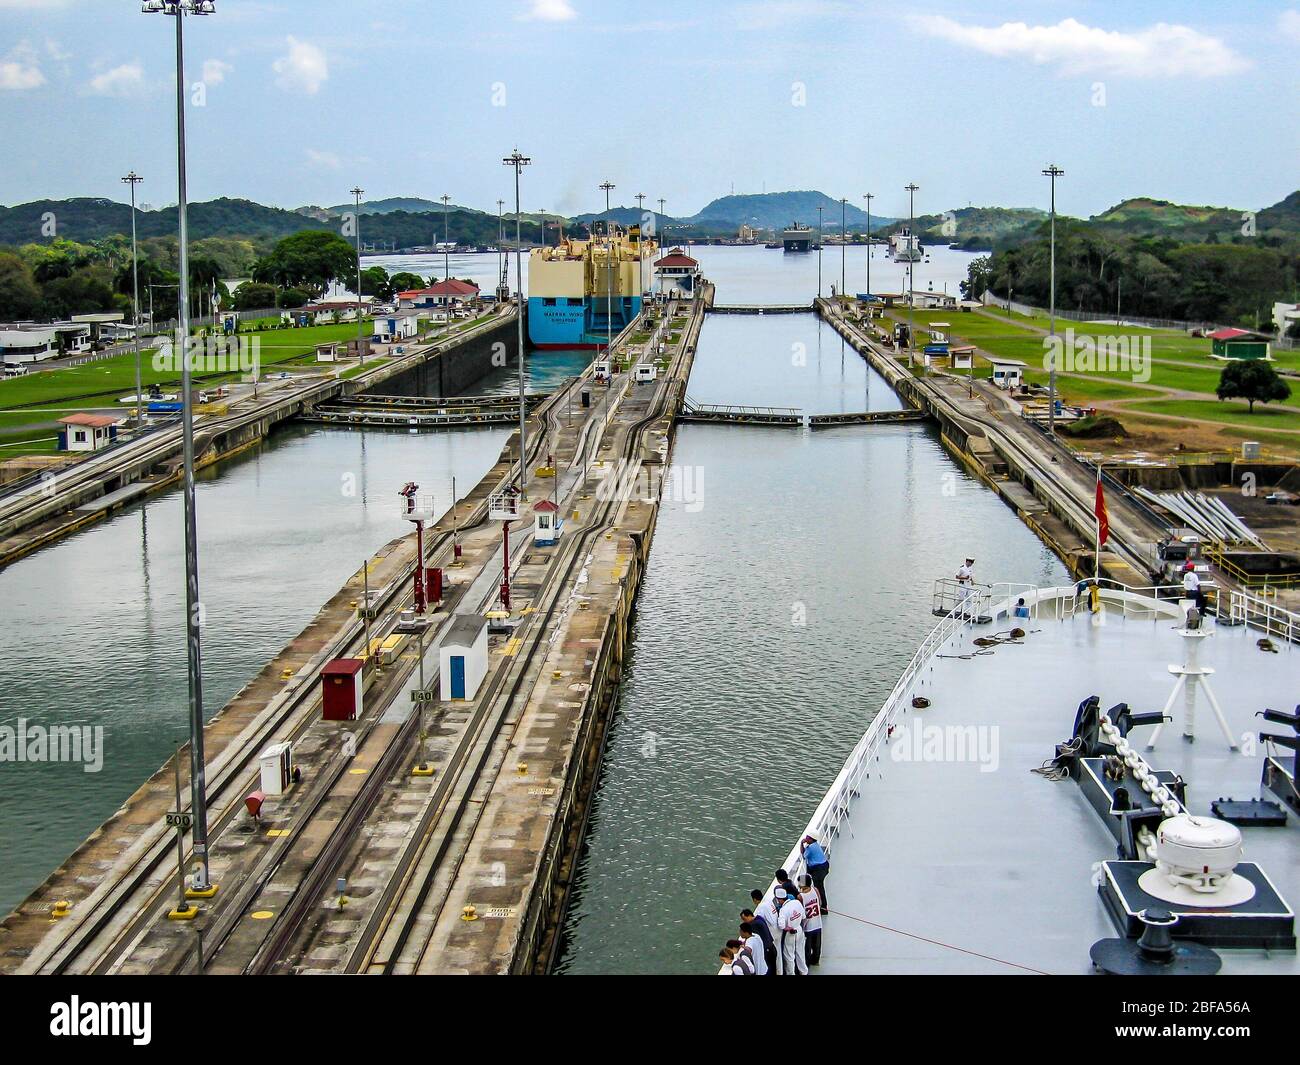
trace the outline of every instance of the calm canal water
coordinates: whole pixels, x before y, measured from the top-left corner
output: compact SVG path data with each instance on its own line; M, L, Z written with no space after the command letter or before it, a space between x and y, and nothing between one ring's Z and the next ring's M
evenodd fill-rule
M703 508L666 502L642 597L630 671L603 778L570 925L564 971L703 971L745 893L785 851L927 624L929 578L973 549L984 577L1055 580L1063 571L1003 505L960 472L925 428L840 429L816 433L684 426L674 461L703 470ZM0 572L0 724L104 726L103 769L87 774L79 764L4 763L0 770L0 911L15 905L169 756L185 727L185 672L180 495L171 491L133 506ZM202 473L198 488L201 578L207 613L204 653L205 705L218 709L303 627L368 554L409 529L396 515L396 489L413 478L445 501L454 475L463 492L494 462L508 432L503 429L422 435L291 426L256 449ZM812 316L710 319L690 389L699 401L799 407L810 413L897 407L887 387ZM761 248L697 248L724 302L801 302L816 292L815 256L788 256ZM526 387L544 390L583 368L590 352L556 352L529 358ZM517 386L513 366L484 379L475 391L509 395ZM965 256L952 252L943 269L964 275ZM808 623L792 623L800 603Z
M752 888L765 887L934 618L929 614L932 580L952 573L970 553L981 579L1057 583L1069 578L1063 566L996 496L963 471L927 426L847 427L815 431L682 425L632 633L631 656L576 878L559 972L580 974L712 972ZM898 400L852 350L841 361L839 337L811 316L711 316L703 329L688 394L700 402L802 407L807 413L898 408ZM741 295L733 295L714 264L720 302L778 302L771 289L740 278ZM692 493L676 491L682 471L690 471ZM798 343L806 347L807 360L790 358Z

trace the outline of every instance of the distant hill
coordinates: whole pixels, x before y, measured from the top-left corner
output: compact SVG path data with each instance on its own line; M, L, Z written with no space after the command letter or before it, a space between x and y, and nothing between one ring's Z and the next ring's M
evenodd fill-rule
M1276 204L1261 210L1257 216L1257 227L1260 232L1274 232L1279 231L1292 236L1300 234L1300 191L1295 191Z
M924 244L947 244L966 250L988 250L1030 236L1047 216L1047 212L1036 208L967 207L937 215L931 214L919 216L915 219L915 227ZM894 232L907 224L906 219L900 219L885 227L884 233Z
M131 218L130 205L104 199L78 198L65 200L43 200L8 208L0 207L0 244L18 245L50 239L42 230L46 216L52 216L57 236L80 242L94 241L113 234L129 235ZM188 225L192 241L214 236L249 239L262 246L304 229L337 229L338 217L319 219L299 212L267 207L247 200L223 199L189 204ZM444 219L441 203L436 211L414 213L398 210L368 216L361 233L364 241L393 244L399 248L429 245L442 239ZM497 235L497 219L482 212L451 208L445 224L452 239L471 244L495 243ZM177 229L176 207L137 213L137 230L140 237L174 237ZM541 230L525 221L521 232L525 240L537 240Z
M360 214L386 214L400 211L408 213L442 213L444 206L441 201L415 197L393 197L385 199L361 202ZM355 204L348 203L322 209L329 214L336 216L355 210ZM484 213L475 209L450 203L447 208L450 212L473 213Z
M1088 219L1092 224L1108 231L1136 236L1171 236L1181 241L1202 241L1212 235L1226 237L1239 230L1242 223L1242 209L1225 207L1184 205L1146 197L1138 197L1124 201Z
M705 220L735 227L746 223L757 228L773 230L782 229L796 222L816 226L819 206L823 208L823 220L827 230L837 230L841 220L841 203L819 191L790 191L758 194L734 194L715 199L686 221L699 223ZM845 205L843 216L849 228L861 231L867 223L867 212L851 201ZM872 227L887 225L895 219L872 213Z

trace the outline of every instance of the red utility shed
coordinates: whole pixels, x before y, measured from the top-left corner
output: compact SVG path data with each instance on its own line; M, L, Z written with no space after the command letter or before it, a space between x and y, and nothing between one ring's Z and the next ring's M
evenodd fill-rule
M322 690L322 719L327 720L347 721L356 719L362 711L364 659L343 658L331 661L322 670L321 678Z

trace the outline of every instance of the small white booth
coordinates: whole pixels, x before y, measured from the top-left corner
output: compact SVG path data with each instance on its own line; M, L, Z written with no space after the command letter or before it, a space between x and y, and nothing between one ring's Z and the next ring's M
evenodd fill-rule
M543 500L534 507L535 522L534 527L534 543L538 546L552 546L559 541L563 523L558 506L549 500Z
M973 364L974 348L970 345L950 348L951 362L951 367L955 370L963 369L968 370L972 368Z
M1011 389L1019 387L1022 383L1023 375L1026 365L1023 361L1010 359L991 357L992 375L991 380L995 386L1005 389Z
M611 364L609 360L599 360L594 363L593 373L595 381L609 381L611 377Z
M488 619L476 614L455 616L440 646L440 696L443 701L473 700L488 670Z
M260 756L260 790L267 796L283 794L292 783L294 767L291 742L282 742L271 745L264 749Z
M657 369L653 363L641 363L636 366L634 373L634 379L636 383L646 383L656 381Z

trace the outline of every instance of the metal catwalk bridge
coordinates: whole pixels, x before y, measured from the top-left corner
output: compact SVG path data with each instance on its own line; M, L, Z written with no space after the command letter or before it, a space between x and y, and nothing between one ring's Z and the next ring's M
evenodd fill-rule
M731 405L709 405L697 403L687 395L677 419L681 422L815 428L854 424L893 424L919 422L930 417L925 411L908 409L893 411L865 412L848 412L828 414L807 414L796 408Z

